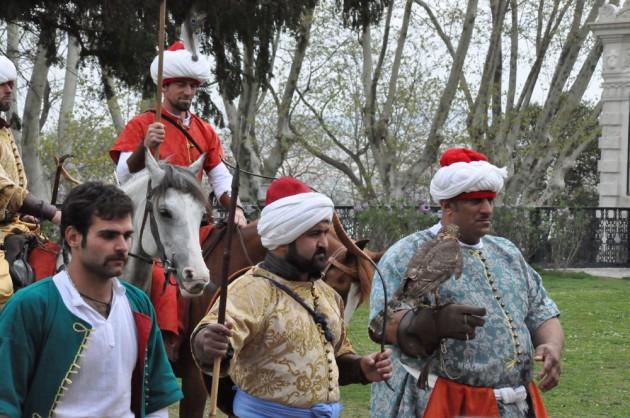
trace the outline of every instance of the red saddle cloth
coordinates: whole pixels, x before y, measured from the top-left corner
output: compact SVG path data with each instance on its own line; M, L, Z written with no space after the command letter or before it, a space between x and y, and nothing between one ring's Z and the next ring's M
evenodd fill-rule
M450 380L439 377L434 388L424 413L423 418L479 417L500 417L499 412L494 392L492 388L488 387L475 387L458 383ZM528 391L536 418L548 418L539 391L533 381L528 386Z
M56 272L56 267L57 259L61 251L61 247L57 243L50 241L42 241L37 246L32 249L28 257L28 261L35 273L35 281L54 275Z
M150 297L155 309L159 328L163 331L168 331L178 336L182 334L187 329L188 315L188 299L180 297L178 287L167 284L164 289L165 277L163 267L158 263L154 262L152 276L151 294ZM211 224L201 227L199 232L200 238L200 243L203 243L210 235L215 225Z

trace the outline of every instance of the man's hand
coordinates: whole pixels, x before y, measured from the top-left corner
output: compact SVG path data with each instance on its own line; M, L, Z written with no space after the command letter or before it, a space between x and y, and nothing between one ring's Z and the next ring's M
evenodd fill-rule
M539 387L543 392L556 387L560 379L561 369L561 349L552 344L542 344L536 347L534 357L534 361L542 361L542 370L536 375L536 379L539 380Z
M534 331L532 340L535 347L534 360L543 362L541 371L535 376L539 381L539 387L542 391L546 391L555 387L559 381L561 372L560 361L565 342L564 335L559 319L555 317L547 320Z
M237 226L242 227L246 225L247 225L247 220L244 213L243 209L239 207L236 207L234 221Z
M39 223L39 219L34 216L25 214L20 216L20 220L26 223L34 224L38 224Z
M449 304L439 308L434 314L436 335L441 338L451 338L461 340L475 339L475 332L476 328L484 325L485 321L482 317L486 315L486 308L469 305Z
M61 220L62 212L58 210L57 210L54 216L51 220L52 223L58 226L61 224Z
M213 363L216 358L221 358L225 357L228 351L229 343L229 339L232 333L233 323L226 321L225 325L214 323L208 324L195 335L193 343L193 349L198 360L202 363L209 365Z
M360 360L361 371L366 379L371 382L377 382L390 379L392 375L391 350L387 349L383 352L378 352L363 356Z
M147 148L152 149L158 146L163 142L165 138L165 128L164 124L158 122L154 122L148 126L147 132L144 139L144 144Z
M486 308L469 305L453 304L448 304L437 308L423 308L417 312L411 321L409 331L418 337L422 340L436 342L443 338L451 338L461 340L475 339L475 331L477 327L482 326L486 322L483 318L486 314Z

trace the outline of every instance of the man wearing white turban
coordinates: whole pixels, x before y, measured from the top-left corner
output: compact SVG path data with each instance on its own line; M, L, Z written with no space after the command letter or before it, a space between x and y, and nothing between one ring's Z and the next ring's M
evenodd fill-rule
M218 304L213 306L194 331L191 341L195 361L205 373L210 373L215 358L223 358L222 371L230 377L237 387L233 402L228 402L229 412L241 418L340 417L339 385L374 382L389 378L391 370L390 351L362 356L356 355L348 338L342 315L343 310L340 296L319 278L326 264L327 237L333 211L333 203L327 196L311 192L307 186L293 178L284 177L274 181L268 189L266 203L258 225L263 244L270 251L264 261L229 285L225 325L217 324Z
M9 265L5 257L5 240L10 236L15 236L27 234L35 234L39 233L39 226L33 217L39 217L53 222L58 225L62 214L52 205L32 195L27 189L27 179L23 163L14 139L9 123L0 117L0 248L0 311L9 297L13 294L14 288L10 273ZM0 112L5 112L9 110L17 76L16 66L6 57L0 55Z
M394 294L403 279L409 261L426 243L434 240L443 225L458 225L463 268L461 276L456 280L448 279L438 289L441 305L437 306L432 294L391 314L386 325L385 338L393 347L394 368L391 382L396 394L380 383L372 386L370 416L379 418L476 416L515 417L547 417L538 389L549 390L557 385L560 375L560 361L564 340L558 309L545 290L540 277L526 262L517 247L506 239L490 235L494 198L502 188L507 175L506 169L493 166L485 155L466 148L453 148L446 151L440 161L441 167L431 180L430 193L442 210L441 222L428 229L411 234L394 244L381 259L379 264L389 296ZM375 279L370 300L370 320L383 310L384 302L383 286ZM428 374L427 384L420 389L417 384L422 371ZM540 374L533 376L534 360L543 362ZM439 356L440 361L430 361L435 356ZM534 382L535 376L539 381L538 387Z
M163 81L162 89L164 98L162 112L164 123L155 122L155 110L149 111L137 116L129 121L111 148L110 155L117 166L116 170L119 181L123 184L133 174L144 168L144 147L154 150L159 147L159 158L176 165L188 166L198 158L202 153L206 154L204 168L217 198L224 207L229 207L232 177L221 160L224 154L220 139L210 124L204 121L190 111L190 107L199 87L210 80L211 68L207 58L199 54L195 62L192 53L185 49L183 42L178 41L164 52ZM236 224L245 226L246 220L243 210L239 206L236 213ZM157 84L157 75L158 57L154 58L150 70L153 81Z
M145 146L152 150L159 148L159 158L175 165L188 166L205 153L204 169L217 199L225 208L229 208L232 176L221 159L224 154L220 139L211 125L190 111L191 105L200 85L209 81L211 72L210 64L205 56L198 54L197 60L193 60L192 53L185 49L183 42L179 41L164 51L163 74L163 85L157 87L163 90L162 122L155 122L155 110L144 112L129 121L111 148L110 155L116 165L116 171L119 182L124 183L144 167ZM159 326L164 335L169 358L174 359L179 346L181 332L186 319L181 317L181 312L188 312L184 305L189 301L178 298L176 286L164 286L165 276L160 267L155 267L153 273L151 298L156 308ZM247 223L243 210L240 206L236 208L235 223L241 227ZM150 68L150 73L153 80L157 85L158 56L154 58ZM201 236L208 236L211 227L202 227Z

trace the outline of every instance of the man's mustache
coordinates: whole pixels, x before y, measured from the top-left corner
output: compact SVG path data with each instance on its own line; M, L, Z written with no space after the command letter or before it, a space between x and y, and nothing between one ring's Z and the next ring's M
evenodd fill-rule
M125 263L127 262L128 258L128 256L124 255L120 255L122 256L111 256L106 258L105 261L105 262L114 261L122 261Z

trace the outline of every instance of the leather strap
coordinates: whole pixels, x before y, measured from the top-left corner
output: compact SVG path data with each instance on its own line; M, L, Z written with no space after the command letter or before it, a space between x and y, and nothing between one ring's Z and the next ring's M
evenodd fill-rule
M172 117L166 113L162 112L161 117L175 127L181 132L182 132L189 142L198 150L200 154L204 154L205 152L199 145L189 132L184 128ZM148 110L152 113L156 113L156 110Z
M273 285L284 292L292 298L306 310L312 318L315 323L321 326L322 330L323 330L325 339L330 343L333 344L334 340L333 334L329 327L326 317L321 313L316 311L306 304L304 300L292 290L286 286L268 277L260 275L255 275L258 277L265 278Z

